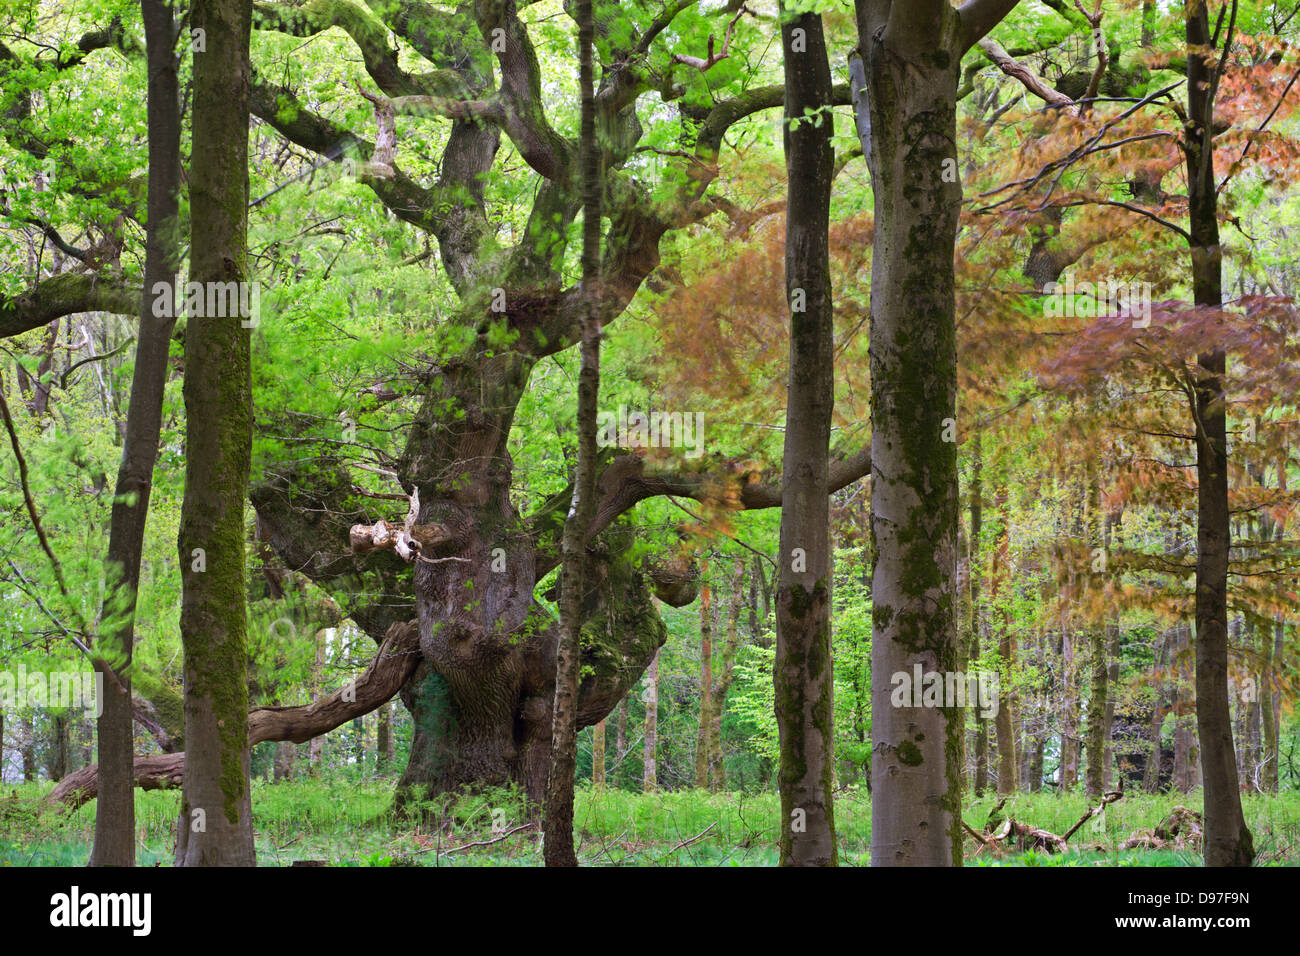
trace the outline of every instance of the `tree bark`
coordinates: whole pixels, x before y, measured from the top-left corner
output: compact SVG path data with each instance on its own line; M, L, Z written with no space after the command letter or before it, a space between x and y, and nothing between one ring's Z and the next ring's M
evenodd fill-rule
M161 283L171 295L178 264L175 231L178 225L180 180L180 105L175 45L177 32L170 4L162 0L140 0L146 38L149 161L144 289L123 448L110 521L107 569L113 585L103 613L103 631L95 645L100 654L96 669L112 669L121 693L106 690L103 711L97 723L101 796L96 811L94 842L89 861L90 866L134 866L135 860L134 785L134 724L131 685L135 606L154 467L157 457L171 337L175 318L155 316L153 289Z
M313 633L314 654L310 685L310 690L313 696L322 688L327 655L327 629L320 629ZM308 744L308 770L313 776L323 768L325 736L321 734L313 737Z
M385 772L390 768L393 758L392 719L392 703L385 703L379 708L377 730L377 762L379 772Z
M69 762L69 718L66 712L52 714L52 742L51 751L48 767L50 779L57 782L67 775Z
M20 718L20 742L19 747L22 764L23 782L31 782L35 781L37 766L35 744L35 729L31 717Z
M597 307L600 261L601 190L598 147L595 132L595 100L593 59L594 27L592 0L574 0L578 30L579 84L581 99L580 142L583 201L583 238L581 256L583 298L577 411L578 455L572 502L564 528L562 543L563 562L558 605L560 613L560 640L557 654L550 766L544 820L544 857L547 867L579 865L573 845L573 815L581 656L579 643L583 620L587 532L595 511L598 394L601 327Z
M1106 720L1109 672L1107 659L1108 641L1108 626L1094 619L1088 623L1090 678L1089 697L1087 711L1087 766L1085 778L1085 790L1088 798L1099 798L1103 793L1104 780L1108 771L1107 764L1108 744ZM1106 535L1102 523L1099 477L1093 465L1089 465L1088 526L1089 560L1092 561L1092 548L1106 548ZM1094 593L1103 588L1097 574L1090 565L1087 576L1089 587Z
M592 740L593 751L592 778L593 788L602 789L606 786L606 721L602 720L593 727Z
M858 131L871 174L875 206L870 323L872 410L873 682L872 865L952 865L961 861L960 787L964 718L959 708L892 707L892 674L911 673L914 664L939 673L956 670L960 660L955 584L958 511L956 420L955 238L962 197L956 158L956 96L961 56L1014 6L1014 0L972 0L956 10L945 0L856 0L859 60L850 61Z
M990 594L991 607L990 612L997 624L999 658L1001 671L999 708L994 718L998 765L998 795L1014 794L1019 788L1019 767L1016 750L1016 709L1009 689L1012 683L1015 654L1015 643L1011 628L1011 617L1005 606L1010 598L1004 598L1002 605L997 602L1003 588L1009 584L1009 526L1010 516L1008 491L1005 486L999 488L996 499L999 521L999 528L995 539Z
M646 672L646 678L644 735L643 792L648 793L657 791L657 773L656 758L657 736L658 686L658 655L656 651Z
M774 665L775 705L780 743L779 786L782 818L780 863L785 866L833 866L837 864L832 787L834 744L828 477L830 429L834 398L833 307L829 267L829 205L833 171L831 79L820 15L809 13L792 15L783 9L781 26L785 83L784 137L788 191L785 267L786 293L791 312L788 391L783 463L776 653Z
M1204 857L1206 866L1249 866L1254 858L1253 840L1241 808L1228 698L1227 607L1229 557L1231 545L1225 391L1226 353L1221 350L1198 355L1193 412L1196 423L1198 501L1196 595L1196 712L1204 791ZM1185 134L1192 275L1195 304L1221 306L1222 251L1219 240L1213 135L1219 56L1212 48L1207 0L1185 0L1189 121ZM1235 26L1235 4L1222 56L1226 58Z
M981 600L982 566L980 562L980 548L983 524L983 460L981 435L977 432L973 439L973 455L969 505L970 527L968 543L969 616L968 625L968 659L973 665L980 657ZM987 719L983 715L982 708L977 708L974 717L974 778L973 791L976 796L982 795L988 787L988 740Z
M727 694L733 678L735 657L739 644L739 622L743 598L743 574L745 563L743 559L737 557L733 571L727 629L722 654L720 674L715 675L711 694L708 750L710 763L709 776L709 787L712 792L720 792L726 790L726 772L722 746L721 725Z
M712 590L706 579L708 565L706 557L701 563L700 612L700 643L701 685L695 756L695 777L694 784L697 789L705 789L709 786L711 709L713 679L712 675L713 635Z
M185 346L186 480L178 546L183 574L181 629L184 654L187 765L178 834L177 864L187 866L245 866L255 864L249 782L246 586L244 516L252 433L250 334L238 315L189 317ZM196 0L192 9L192 28L204 31L206 50L195 58L191 184L191 281L201 283L251 282L247 258L248 144L250 0Z

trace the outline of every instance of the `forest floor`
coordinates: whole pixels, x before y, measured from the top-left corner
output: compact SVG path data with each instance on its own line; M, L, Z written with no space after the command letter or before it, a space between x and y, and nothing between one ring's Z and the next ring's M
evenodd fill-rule
M252 785L258 864L286 866L306 859L337 866L525 866L541 864L540 834L523 820L521 800L509 791L431 802L423 826L393 817L390 808L394 779L339 771L315 778L272 784L259 779ZM575 829L580 839L579 858L584 865L689 866L775 866L779 799L775 794L709 793L688 790L650 794L581 788L577 795ZM1187 794L1128 795L1078 830L1065 854L1036 851L992 853L967 837L966 866L1200 866L1199 853L1191 850L1120 850L1134 830L1155 828L1177 804L1200 810L1200 791ZM94 803L71 814L33 810L50 783L6 784L0 803L0 866L81 866L87 860L94 831ZM1285 793L1276 797L1243 794L1244 813L1254 835L1259 865L1300 865L1300 794ZM145 866L171 865L179 791L137 792L138 864ZM1001 815L1061 835L1086 813L1088 802L1081 791L1069 794L1021 794L1008 801ZM842 864L866 866L870 856L870 798L865 789L842 792L836 800L836 825ZM964 820L980 831L998 798L990 796L964 801Z

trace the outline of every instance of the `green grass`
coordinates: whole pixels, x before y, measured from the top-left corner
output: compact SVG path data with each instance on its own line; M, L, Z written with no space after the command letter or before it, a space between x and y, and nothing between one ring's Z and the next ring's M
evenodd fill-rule
M534 827L497 837L525 823L520 795L507 790L427 801L424 824L395 818L390 809L393 780L340 772L276 785L254 780L253 801L257 854L260 865L287 865L296 860L323 860L338 866L528 866L541 864L540 836ZM777 863L779 800L775 794L712 794L689 791L649 794L580 788L574 822L584 865L695 866L769 866ZM1177 795L1131 795L1108 807L1103 821L1083 825L1066 854L1030 852L992 857L967 840L967 866L1200 866L1198 853L1117 849L1136 828L1154 828L1175 804L1200 809L1200 793ZM0 866L80 866L87 860L95 826L93 803L72 814L35 811L36 799L51 788L45 783L5 786L11 792L0 803ZM1262 865L1300 865L1300 793L1275 796L1245 795L1242 800ZM136 792L137 854L139 865L171 865L178 791ZM1003 814L1061 835L1083 815L1089 803L1082 793L1019 795L1008 801ZM868 865L870 854L870 797L864 790L851 790L837 796L836 823L842 865ZM997 798L986 796L963 803L963 818L979 830Z

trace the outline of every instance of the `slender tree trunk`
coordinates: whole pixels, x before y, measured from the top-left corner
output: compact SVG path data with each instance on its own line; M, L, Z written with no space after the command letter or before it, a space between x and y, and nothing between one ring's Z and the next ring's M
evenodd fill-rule
M273 778L275 782L279 782L292 779L297 750L295 744L289 741L281 741L276 743L273 771Z
M313 635L314 653L312 675L310 684L313 698L318 695L324 684L324 671L327 655L328 629L320 629ZM322 769L324 756L325 736L319 735L312 738L308 745L309 773L314 775Z
M597 311L600 258L601 193L598 146L595 135L595 100L593 60L594 22L591 0L576 0L581 106L580 143L584 218L581 263L583 288L577 423L578 455L573 496L562 539L563 560L558 605L560 616L560 636L557 654L550 762L544 814L544 856L547 867L578 865L573 843L573 812L576 759L577 714L581 650L578 637L582 622L587 531L595 509L596 445L601 330Z
M69 771L69 718L67 713L55 713L52 718L52 728L53 734L51 758L49 762L50 779L55 782L64 778Z
M1174 694L1175 727L1174 742L1174 787L1183 793L1187 793L1196 786L1199 757L1197 746L1194 710L1194 696L1189 664L1190 644L1190 632L1186 623L1179 623L1176 633L1176 646Z
M1046 741L1042 734L1036 736L1033 745L1033 749L1029 763L1029 771L1028 788L1031 793L1040 793L1042 788Z
M646 690L644 699L646 708L644 724L644 757L643 792L647 793L654 792L657 788L657 768L656 763L658 692L658 665L659 655L657 650L646 672Z
M31 717L20 718L20 743L19 748L22 761L23 782L31 782L35 781L37 764L35 752L35 729Z
M973 439L973 456L969 508L970 520L968 572L969 582L968 658L972 665L980 658L981 599L982 567L980 560L983 508L983 463L981 434L977 432ZM976 708L974 716L974 795L982 795L988 787L988 739L987 718L982 715L983 708Z
M378 710L377 739L377 756L378 770L383 773L390 768L394 755L392 733L392 702L387 702Z
M700 641L701 685L695 756L695 788L707 789L709 782L710 751L709 753L712 694L713 621L711 588L706 579L708 565L707 556L701 561L700 616Z
M1089 630L1091 684L1087 713L1087 739L1088 759L1085 780L1085 791L1090 798L1102 795L1106 771L1105 713L1108 693L1107 637L1105 627L1093 624Z
M1019 788L1019 780L1016 747L1016 709L1010 692L1015 658L1015 645L1011 625L1011 617L1005 606L1009 599L998 600L1002 589L1009 581L1009 497L1006 487L1000 487L997 494L999 527L994 548L992 582L990 591L991 613L997 624L1001 678L999 683L1001 698L994 720L998 759L998 777L997 792L1001 795L1014 794Z
M1275 663L1281 652L1284 625L1279 621L1273 627L1261 629L1261 654L1262 660L1259 687L1261 710L1261 732L1262 738L1260 758L1262 765L1262 790L1267 793L1277 793L1279 780L1278 770L1279 754L1279 716L1275 704L1277 697L1274 690L1276 679Z
M710 737L709 746L710 762L709 785L712 792L720 792L726 790L726 772L722 746L721 725L727 694L733 678L735 657L739 644L739 625L743 596L742 591L745 562L739 558L735 562L731 585L731 594L726 635L722 653L720 673L715 676L710 707Z
M626 697L619 704L616 732L616 754L621 762L628 749L626 732L628 720L628 701Z
M141 0L146 40L149 161L144 289L123 448L111 514L107 566L112 585L103 612L102 636L96 641L96 670L111 670L121 691L109 690L114 681L105 679L104 709L98 720L99 792L90 866L133 866L135 862L134 813L134 731L131 677L135 606L154 466L157 456L173 320L171 308L160 318L153 308L158 286L171 296L178 264L177 238L180 180L180 122L175 25L170 4L160 0Z
M1198 551L1196 581L1196 715L1204 789L1204 857L1206 866L1249 866L1254 858L1253 840L1241 808L1228 702L1227 605L1229 554L1231 546L1225 388L1226 355L1222 350L1199 355L1194 404L1198 485ZM1222 259L1217 216L1218 187L1214 169L1213 126L1219 55L1208 46L1212 43L1207 0L1186 0L1186 22L1189 123L1185 129L1190 239L1195 304L1220 307ZM1236 13L1228 25L1225 46L1231 45Z
M232 316L189 316L186 331L184 394L186 413L186 481L178 546L183 572L181 632L184 651L186 763L177 854L178 866L254 865L249 780L246 581L244 516L252 435L250 332L237 312ZM204 31L205 50L194 58L193 143L191 170L191 282L228 284L251 281L247 255L250 0L194 0L191 27Z
M1110 791L1113 787L1115 762L1114 743L1114 734L1116 702L1120 672L1120 660L1122 652L1118 607L1106 626L1108 650L1107 675L1108 692L1103 717L1104 761L1103 790Z
M1283 618L1278 618L1274 626L1273 642L1266 657L1264 674L1259 690L1263 707L1263 730L1264 790L1269 793L1278 793L1281 755L1279 744L1279 736L1281 713L1281 695L1277 672L1284 662L1284 648L1285 624ZM1287 464L1286 453L1282 454L1278 469L1278 488L1284 493L1287 489ZM1280 518L1275 522L1274 537L1279 542L1285 540L1285 518ZM1264 640L1267 647L1268 638L1266 633Z
M829 267L829 206L833 165L832 85L820 15L809 13L792 15L782 8L781 20L785 85L784 137L788 190L785 269L786 293L791 313L788 396L783 461L776 655L774 664L775 704L780 742L781 864L787 866L837 865L832 789L833 726L828 466L831 417L834 397L833 314Z
M597 789L604 789L606 782L605 750L606 746L606 720L601 720L593 728L592 738L593 752L592 777L593 787Z
M1109 691L1109 673L1107 657L1108 641L1107 625L1095 619L1088 623L1090 682L1087 712L1087 752L1088 760L1085 779L1085 792L1091 798L1101 797L1107 768L1108 745L1106 719ZM1102 523L1100 478L1094 465L1090 464L1088 479L1088 519L1089 567L1087 572L1088 588L1094 595L1104 592L1104 583L1095 567L1095 549L1100 548L1104 556L1108 547L1108 535Z

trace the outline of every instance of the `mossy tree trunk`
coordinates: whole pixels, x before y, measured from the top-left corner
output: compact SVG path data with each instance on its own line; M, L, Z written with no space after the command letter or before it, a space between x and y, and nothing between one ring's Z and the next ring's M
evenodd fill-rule
M955 580L958 507L956 424L955 239L962 195L956 153L956 97L961 57L1014 6L1014 0L974 0L954 9L947 0L856 0L861 74L854 85L859 134L871 173L875 204L870 331L871 346L873 599L873 865L950 865L961 861L962 837L959 814L964 721L958 708L892 707L890 676L921 664L924 671L955 671L960 661Z
M710 736L713 678L712 669L713 647L713 623L712 590L706 579L702 580L700 591L700 653L701 679L694 768L695 773L694 784L697 789L705 789L709 786L710 748ZM701 577L707 576L707 558L701 562Z
M739 645L739 622L743 598L743 573L745 565L744 559L737 558L734 565L726 633L721 658L721 669L714 675L709 708L709 787L712 792L719 792L726 789L726 773L722 747L721 722L728 691L734 675L735 656Z
M820 14L792 14L782 9L781 22L785 84L784 139L788 188L785 271L787 299L791 310L788 393L783 459L780 570L776 601L777 641L774 665L775 705L780 744L781 864L788 866L832 866L837 864L832 787L834 744L828 474L831 416L834 402L833 307L829 265L829 210L833 163L832 85Z
M388 702L379 708L377 721L377 769L381 772L388 770L392 762L393 756L392 717L392 703Z
M573 845L573 819L581 655L579 640L582 629L588 530L595 513L598 399L601 326L598 311L601 229L601 183L595 125L594 36L593 0L575 0L575 15L578 31L579 86L581 99L580 136L580 168L583 199L581 332L577 411L578 451L573 495L562 536L562 564L559 588L560 636L557 654L550 761L544 820L544 857L547 867L579 865Z
M643 792L650 793L657 790L657 764L656 760L657 740L658 692L658 652L652 658L645 675L646 689L644 699L646 709L644 723Z
M177 864L187 866L251 865L255 862L249 783L246 578L244 505L246 500L252 436L250 332L236 316L189 316L186 333L184 395L187 425L185 490L178 545L183 573L181 632L184 651L186 768L178 833ZM191 27L203 31L206 48L195 56L191 188L191 282L207 284L251 281L247 259L250 0L195 0Z
M601 720L592 728L592 745L593 749L592 766L592 783L594 788L603 789L606 783L606 720Z
M998 600L1004 589L1009 587L1009 526L1010 516L1008 491L1004 485L998 490L996 501L999 525L995 541L991 573L990 614L996 626L1000 674L999 686L1000 694L999 706L994 718L998 768L997 791L999 795L1014 794L1019 788L1019 769L1016 750L1016 710L1013 706L1014 697L1011 692L1016 646L1011 626L1011 616L1008 610L1010 594ZM1063 734L1062 754L1064 763L1066 741ZM1071 711L1074 704L1067 702L1066 711Z
M980 656L981 602L981 590L983 569L980 559L980 548L983 525L983 461L981 436L977 433L973 440L972 478L970 484L968 558L969 604L967 660L976 662ZM973 789L976 796L981 795L988 787L988 738L987 719L983 714L983 708L978 708L974 718L974 778Z
M100 786L90 866L134 866L135 860L134 788L134 730L131 667L133 653L135 605L154 468L158 449L173 318L155 316L151 291L160 284L171 293L177 268L177 238L180 180L180 116L176 45L177 31L170 4L161 0L141 0L146 39L148 145L149 149L145 274L129 406L110 522L107 566L112 585L102 618L102 632L96 643L96 669L111 669L116 681L107 681L103 712L97 722Z

